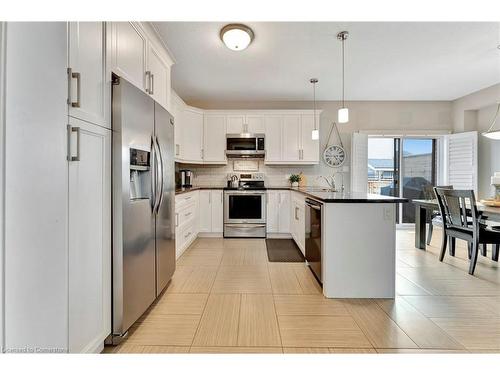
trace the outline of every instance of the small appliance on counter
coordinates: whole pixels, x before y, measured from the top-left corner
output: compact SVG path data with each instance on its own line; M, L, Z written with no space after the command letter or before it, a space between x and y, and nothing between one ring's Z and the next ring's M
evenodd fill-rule
M235 174L228 174L227 187L230 188L238 188L239 186L239 179L237 175Z
M190 170L181 170L179 171L180 175L180 187L183 188L191 188L192 186L194 175L192 171Z

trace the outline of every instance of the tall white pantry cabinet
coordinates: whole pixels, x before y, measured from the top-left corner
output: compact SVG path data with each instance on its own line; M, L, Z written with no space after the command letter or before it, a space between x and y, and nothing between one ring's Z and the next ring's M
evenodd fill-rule
M139 87L168 108L170 93L170 62L140 23L70 22L47 22L43 23L1 23L0 56L2 60L0 75L1 92L5 94L2 124L5 128L5 181L4 286L3 329L0 345L4 351L63 352L99 352L111 330L111 72L123 73L134 79L138 78L137 68L142 71L143 82L136 82ZM142 52L132 51L137 41L131 30L139 31L145 42ZM134 56L141 56L152 65L134 66ZM118 50L114 31L117 27L121 30L120 41L123 50ZM156 59L147 59L147 53L154 53ZM152 69L147 75L145 69Z

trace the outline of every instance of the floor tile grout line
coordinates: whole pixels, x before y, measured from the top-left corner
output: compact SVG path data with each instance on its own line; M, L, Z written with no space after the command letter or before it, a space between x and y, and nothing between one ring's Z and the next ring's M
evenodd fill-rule
M465 346L461 343L451 336L444 330L429 318L426 316L419 310L408 301L404 299L411 307L415 308L416 311L422 315L422 317L429 321L437 328L446 336L452 341L458 344L464 348L465 350ZM404 328L399 325L388 313L387 311L380 306L380 301L375 301L376 303L383 312L387 315L389 319L395 323L410 339L410 340L414 342L417 347L421 349L430 349L428 348L424 348L419 345ZM396 303L396 301L394 298L394 302Z
M189 351L190 353L193 346L196 335L198 334L202 319L209 301L210 297L212 294L212 290L215 283L215 281L221 265L220 264L222 261L222 256L221 259L218 266L217 265L217 270L215 273L213 280L209 289L208 292L207 300L206 301L197 326L195 333L192 338L190 347ZM189 250L189 248L185 250Z

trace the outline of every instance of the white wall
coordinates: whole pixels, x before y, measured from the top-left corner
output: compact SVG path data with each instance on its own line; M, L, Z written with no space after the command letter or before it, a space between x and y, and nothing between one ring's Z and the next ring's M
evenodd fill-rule
M477 130L480 134L488 129L494 116L497 107L496 103L500 101L500 84L495 85L460 98L452 102L453 120L453 128L455 133ZM478 194L479 198L483 198L491 196L493 192L490 182L491 175L495 172L500 172L500 141L487 138L479 135L478 142ZM500 130L500 119L498 119L496 125Z
M500 99L500 83L457 99L452 102L453 131L456 133L468 131L477 130L477 110L493 105Z
M345 165L350 165L351 133L360 130L367 130L422 131L426 130L435 131L452 131L451 103L444 101L362 101L358 102L347 102L350 112L350 123L338 125L348 157ZM312 109L313 105L311 101L299 102L290 101L274 102L214 102L190 102L189 105L206 109ZM308 178L309 186L320 182L316 176L323 175L330 175L335 171L321 161L319 165L298 167L279 167L265 166L260 171L271 177L271 183L282 181L285 175L302 171ZM340 103L335 101L323 101L317 103L317 108L323 110L320 122L320 153L324 149L332 121L337 120L337 113ZM195 167L198 174L212 176L212 180L225 182L225 176L228 171L227 167ZM349 190L350 180L350 174L346 173L344 177L345 187ZM337 142L333 133L331 142ZM210 181L210 177L205 180Z
M5 220L4 205L4 182L5 166L4 162L5 142L5 118L4 114L5 98L5 22L0 22L0 354L5 346L4 327L5 322L4 317L4 287L3 283L4 277L4 258L5 254L4 243L4 224Z

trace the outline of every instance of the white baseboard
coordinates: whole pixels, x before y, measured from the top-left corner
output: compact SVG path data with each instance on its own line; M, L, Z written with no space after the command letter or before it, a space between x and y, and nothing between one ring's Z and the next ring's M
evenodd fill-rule
M289 233L267 233L267 238L282 239L292 239L292 235Z
M198 235L198 237L204 238L202 237L209 238L216 238L223 237L223 232L199 232Z

